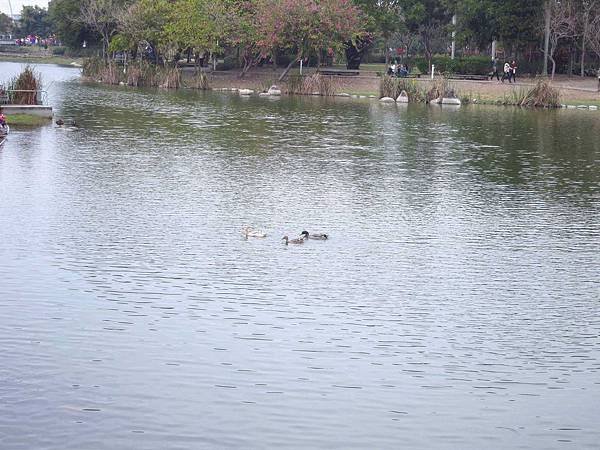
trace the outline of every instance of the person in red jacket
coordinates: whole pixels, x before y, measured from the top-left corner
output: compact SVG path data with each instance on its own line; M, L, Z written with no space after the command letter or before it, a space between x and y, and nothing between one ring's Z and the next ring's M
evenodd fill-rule
M517 83L516 82L516 77L517 65L515 60L513 60L510 66L511 66L511 74L513 82Z

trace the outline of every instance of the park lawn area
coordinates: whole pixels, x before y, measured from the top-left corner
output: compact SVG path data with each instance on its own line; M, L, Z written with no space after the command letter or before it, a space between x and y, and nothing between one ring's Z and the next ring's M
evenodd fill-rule
M12 126L13 125L34 126L38 126L50 124L53 121L50 119L41 117L27 114L12 114L6 116L7 123Z
M59 56L45 56L41 57L37 56L19 56L6 54L2 54L0 57L0 61L23 63L32 64L54 64L67 66L71 66L74 61L77 65L81 65L83 61L83 58L70 58Z
M362 71L366 71L383 72L387 69L384 63L361 63L359 70ZM331 67L337 69L346 69L346 65L344 64L335 64Z

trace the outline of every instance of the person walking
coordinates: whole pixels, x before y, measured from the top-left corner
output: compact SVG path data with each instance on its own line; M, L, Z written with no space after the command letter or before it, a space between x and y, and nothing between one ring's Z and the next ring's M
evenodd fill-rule
M515 60L513 60L511 64L511 74L513 82L517 83L516 82L516 75L517 65Z
M508 79L509 83L511 83L512 76L511 71L511 67L509 63L507 62L505 62L503 70L504 72L501 80L503 84L505 79Z
M494 79L494 75L496 78L496 80L500 81L500 74L498 71L498 58L494 57L492 60L492 76L490 77L490 81Z

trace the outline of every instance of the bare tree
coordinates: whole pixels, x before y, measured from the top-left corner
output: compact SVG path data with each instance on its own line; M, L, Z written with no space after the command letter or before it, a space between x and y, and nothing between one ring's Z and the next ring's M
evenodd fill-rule
M549 31L549 49L548 56L552 63L552 68L551 77L554 78L556 69L556 63L554 55L561 40L573 38L576 36L577 24L577 17L572 0L551 0L551 5Z
M84 24L92 30L98 33L102 39L102 56L106 59L108 55L108 48L111 36L117 31L117 22L122 10L122 2L115 0L84 0L81 5L79 18L80 22Z
M577 16L578 21L577 25L581 38L580 50L581 48L580 67L580 73L581 77L585 77L585 66L586 46L589 39L590 23L598 14L598 10L600 10L600 0L581 0L578 5L580 12Z
M595 17L590 22L589 26L588 43L591 48L594 52L600 59L600 12L596 10ZM598 90L600 93L600 67L597 72L598 78Z

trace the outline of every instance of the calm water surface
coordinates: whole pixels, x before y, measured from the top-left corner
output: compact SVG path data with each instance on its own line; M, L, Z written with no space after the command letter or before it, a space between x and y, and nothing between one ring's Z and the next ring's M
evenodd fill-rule
M298 98L246 99L220 93L158 92L80 84L77 69L40 66L58 116L77 119L82 129L16 128L0 152L0 449L375 448L498 449L599 449L600 404L600 113L585 111L543 111L474 107L455 110L414 105L404 108L371 102ZM330 232L331 240L285 248L279 238L305 230ZM264 240L242 240L240 230L245 223L263 227L270 235ZM20 70L18 64L0 63L0 80Z

